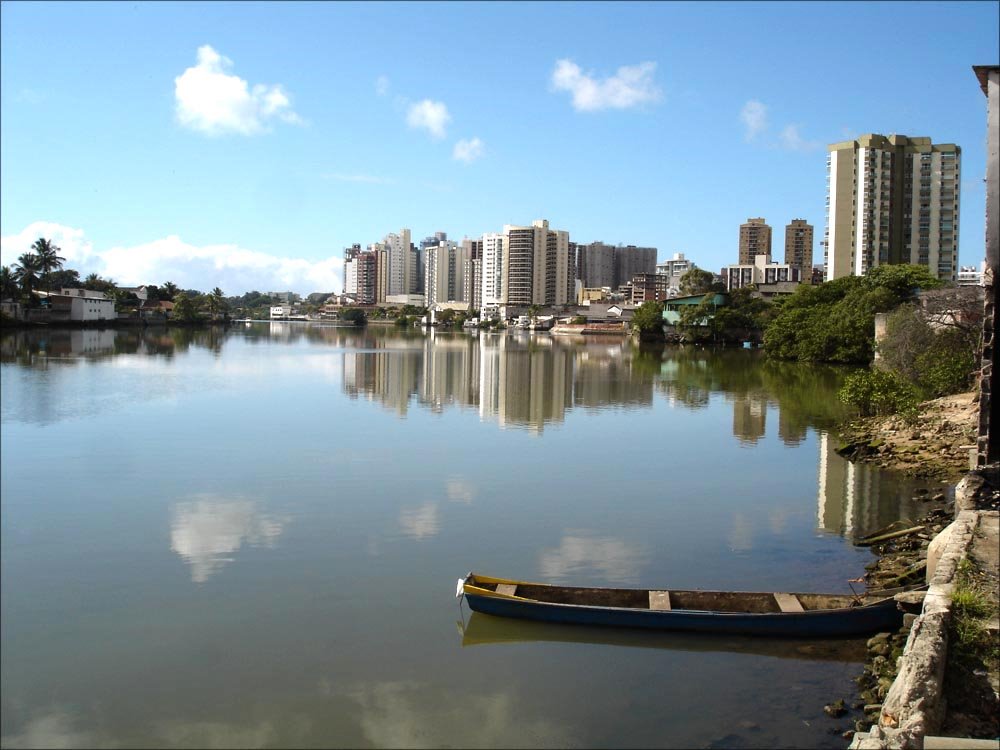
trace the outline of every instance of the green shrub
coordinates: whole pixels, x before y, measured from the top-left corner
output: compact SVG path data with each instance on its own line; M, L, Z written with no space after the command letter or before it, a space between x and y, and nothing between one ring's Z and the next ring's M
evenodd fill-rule
M899 413L909 417L915 414L920 399L918 393L914 387L893 372L881 370L869 370L850 374L845 380L839 392L839 396L842 401L857 408L862 416L880 416Z

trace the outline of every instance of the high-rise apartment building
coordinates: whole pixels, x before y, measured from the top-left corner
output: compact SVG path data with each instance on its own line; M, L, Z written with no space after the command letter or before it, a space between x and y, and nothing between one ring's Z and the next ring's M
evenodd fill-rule
M409 229L403 228L399 234L391 233L384 239L384 244L388 253L389 264L388 281L388 295L414 294L419 286L417 278L418 266L415 250L411 243Z
M657 249L650 247L639 247L632 245L623 247L618 245L615 249L615 289L620 288L630 283L635 276L642 274L654 274L657 260Z
M386 253L381 243L376 243L367 250L362 250L360 245L356 244L345 250L344 279L344 293L353 296L361 304L373 304L384 302L386 294Z
M657 253L657 248L618 245L614 246L599 241L587 244L577 244L575 254L578 276L584 288L595 288L608 287L615 290L630 282L634 276L641 274L651 274L655 272Z
M504 235L500 233L487 233L482 236L482 251L481 282L482 286L481 297L481 310L485 313L491 314L497 311L499 307L503 302L503 257Z
M755 256L760 255L766 255L769 263L771 259L772 237L772 229L766 223L764 218L749 218L747 222L740 225L739 242L739 265L753 265Z
M462 240L462 285L460 297L461 301L469 302L471 310L480 310L482 303L482 271L483 239L467 239Z
M855 140L830 145L828 160L827 221L824 242L825 279L830 280L850 275L863 275L878 265L906 263L926 266L932 276L954 282L957 272L960 170L961 148L953 144L931 144L931 138L868 134Z
M549 230L548 220L536 220L529 226L519 226L505 225L503 235L502 261L502 288L500 296L504 304L527 306L534 305L562 305L571 303L574 297L575 277L575 265L569 257L569 233L562 230Z
M785 228L785 244L784 263L790 266L797 267L800 273L800 279L808 283L811 279L813 252L814 227L802 219L794 219Z

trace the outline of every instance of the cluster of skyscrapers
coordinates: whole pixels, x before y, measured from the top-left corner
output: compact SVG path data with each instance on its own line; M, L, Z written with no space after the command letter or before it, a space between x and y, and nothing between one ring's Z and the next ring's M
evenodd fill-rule
M800 218L786 225L784 264L771 259L772 231L763 218L752 218L740 226L738 264L725 267L721 272L728 288L785 282L814 282L864 274L878 265L906 263L925 266L935 278L955 282L958 270L958 235L961 149L953 144L933 144L928 137L868 134L857 139L830 145L827 163L827 216L822 267L813 269L813 227Z
M476 239L449 240L445 232L439 232L416 245L410 241L410 231L406 228L363 250L357 243L345 251L345 294L352 296L361 304L393 303L432 306L450 302L468 303L471 308L489 313L503 306L544 307L575 304L578 286L618 288L640 274L654 274L658 252L654 247L613 246L598 242L582 245L570 242L568 231L550 228L547 220L536 220L529 226L505 225L502 232L486 233Z
M822 266L813 267L814 227L799 217L786 224L783 263L772 258L772 229L763 218L751 218L740 226L738 263L723 268L721 274L727 289L765 285L788 292L788 284L811 283L864 273L882 264L909 263L925 266L937 278L955 282L958 268L960 148L953 144L932 144L930 138L869 134L855 140L829 145L826 224ZM406 228L364 248L356 244L345 251L345 293L361 304L393 303L432 306L456 301L488 315L504 306L556 306L572 304L588 296L588 290L625 291L634 303L676 295L680 276L695 265L680 254L658 265L657 248L571 242L567 231L550 228L546 220L536 220L529 226L504 225L503 230L455 243L442 231L414 245Z

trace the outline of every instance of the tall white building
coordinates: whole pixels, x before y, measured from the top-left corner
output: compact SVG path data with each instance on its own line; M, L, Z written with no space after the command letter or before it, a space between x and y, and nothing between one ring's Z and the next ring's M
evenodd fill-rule
M471 255L471 250L460 246L453 241L441 240L437 246L428 246L424 248L424 267L425 277L424 284L425 304L429 307L438 303L454 301L470 301L463 299L464 275L467 269L465 262Z
M404 227L399 234L391 233L386 236L383 243L387 251L389 264L388 283L388 294L393 295L413 294L417 289L416 265L414 255L412 251L410 230Z
M482 284L481 301L483 312L491 314L496 312L503 303L503 257L504 237L503 233L487 233L482 236Z
M869 134L855 140L829 145L828 163L827 222L824 241L825 279L830 280L850 275L863 275L878 265L906 263L926 266L932 275L942 280L955 281L958 267L958 237L961 148L953 144L932 144L930 138Z

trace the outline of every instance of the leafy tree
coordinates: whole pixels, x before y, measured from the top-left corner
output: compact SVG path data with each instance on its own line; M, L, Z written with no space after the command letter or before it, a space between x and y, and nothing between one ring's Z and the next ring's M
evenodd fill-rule
M849 363L868 363L874 354L874 318L877 313L886 312L913 298L919 290L939 286L940 282L930 276L925 267L897 265L877 267L863 277L848 276L818 285L801 285L795 293L783 301L764 334L765 347L771 356L787 359Z
M631 323L632 329L637 332L641 340L662 340L664 336L663 327L663 304L656 301L646 301L635 310Z
M181 322L195 322L200 320L200 315L191 298L185 295L182 295L174 299L173 318Z
M875 369L856 372L847 376L839 392L841 400L857 408L862 416L879 416L900 413L912 418L915 414L919 399L916 389L904 379L894 372Z
M58 290L64 288L79 288L82 284L78 271L71 269L65 269L49 272L45 277L45 284L51 290Z
M363 309L350 307L343 310L340 315L341 320L351 322L357 327L361 327L367 325L367 315Z
M686 296L705 293L713 289L713 284L714 276L711 272L695 267L691 267L686 273L682 275L679 284L681 294Z
M109 280L104 279L95 273L90 273L83 281L84 287L91 290L103 292L108 295L117 290L117 285L113 280Z
M435 319L438 323L446 326L452 324L455 320L456 315L454 310L450 309L440 310L435 316Z
M967 390L972 386L977 371L979 347L980 327L954 314L954 308L946 315L934 313L907 303L888 316L885 335L878 346L881 367L894 372L919 389L926 397L936 397ZM957 320L953 326L945 323L950 319Z

